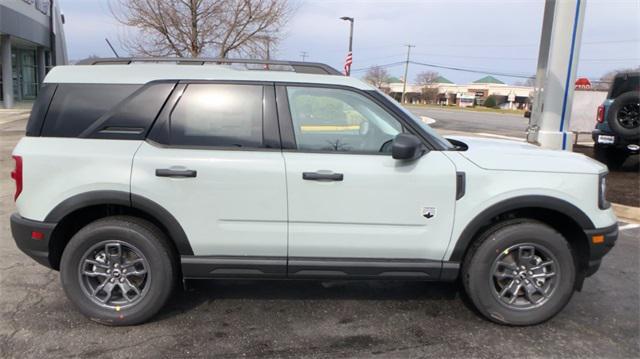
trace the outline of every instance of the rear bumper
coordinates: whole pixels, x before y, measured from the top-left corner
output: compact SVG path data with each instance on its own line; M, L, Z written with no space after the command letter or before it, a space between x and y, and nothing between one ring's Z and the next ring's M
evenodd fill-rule
M603 228L590 230L585 230L585 233L589 242L590 252L586 276L590 276L597 272L600 266L603 257L613 248L618 237L618 225L617 223L611 226Z
M49 257L49 243L51 235L57 223L50 223L35 221L23 218L19 214L15 213L11 215L10 222L12 235L18 248L23 252L44 266L51 268Z
M630 154L637 154L639 150L630 149L628 145L637 145L640 143L639 139L635 139L631 140L630 139L626 139L610 131L605 130L596 128L596 129L592 131L592 138L594 142L600 147L605 148L615 148L629 153ZM600 135L613 136L615 141L611 144L606 144L598 143L598 136Z

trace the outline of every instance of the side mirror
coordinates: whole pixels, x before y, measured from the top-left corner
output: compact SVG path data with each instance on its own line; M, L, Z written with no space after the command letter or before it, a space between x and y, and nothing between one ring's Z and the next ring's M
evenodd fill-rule
M426 151L420 140L415 136L411 134L405 133L400 133L394 138L392 146L392 158L400 160L413 160L417 159L423 155Z

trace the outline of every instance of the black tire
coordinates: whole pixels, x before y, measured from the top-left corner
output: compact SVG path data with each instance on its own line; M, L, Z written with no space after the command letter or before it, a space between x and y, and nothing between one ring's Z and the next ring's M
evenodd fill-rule
M487 231L473 243L464 260L462 270L462 280L466 293L478 311L491 321L502 324L522 326L539 324L555 316L569 301L574 291L576 271L574 259L570 246L561 234L545 224L531 220L513 220L498 224ZM516 254L506 254L508 249L520 246L525 249L535 245L536 249L546 251L555 263L554 270L556 275L545 279L546 283L539 286L549 290L546 300L541 294L535 295L542 298L538 305L530 303L531 307L525 307L527 301L524 295L527 291L516 284L516 301L513 305L506 303L509 298L504 298L498 293L508 287L497 288L499 284L493 271L499 258ZM513 283L517 280L524 286L524 277L515 276ZM537 274L528 278L532 285ZM544 275L551 275L551 272L546 273L546 268ZM533 288L529 283L526 288ZM522 292L522 298L517 295Z
M607 120L610 127L615 133L624 138L631 140L640 138L640 91L629 91L617 97L613 102L608 111Z
M63 288L69 298L83 314L92 320L106 325L119 326L140 324L148 320L162 308L169 298L175 286L178 271L176 258L166 236L155 226L149 222L138 218L126 216L114 216L97 220L84 227L73 236L63 252L60 267L60 275ZM88 294L101 285L104 289L106 281L112 281L106 303L100 305L99 296ZM119 249L120 258L127 256L134 259L135 266L128 262L115 260ZM142 283L127 295L122 293L126 284L133 289L133 282ZM101 249L104 245L104 251L97 253L105 253L106 262L92 255ZM100 272L98 276L80 275L87 270L94 274ZM118 266L117 262L122 263L117 273L119 277L114 277ZM122 301L122 306L115 301L116 296ZM135 298L132 302L127 302L129 295ZM102 289L98 293L103 293L106 298L108 293ZM111 277L105 274L108 269ZM126 274L126 267L131 269ZM96 284L96 288L88 287ZM92 262L84 261L89 258ZM118 278L122 284L118 285ZM139 272L144 274L135 275Z
M594 158L598 161L606 165L611 169L616 169L621 168L629 155L623 150L612 147L602 147L597 144L594 147Z

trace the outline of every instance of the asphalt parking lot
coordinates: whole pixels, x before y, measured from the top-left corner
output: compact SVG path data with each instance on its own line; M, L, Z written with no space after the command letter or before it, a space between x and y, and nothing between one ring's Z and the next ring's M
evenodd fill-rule
M568 306L555 319L538 326L525 328L498 326L480 318L467 304L457 285L414 282L344 282L222 281L193 282L190 290L178 292L167 307L150 323L136 327L112 328L93 323L78 313L63 293L57 272L41 267L17 249L10 235L9 214L14 211L10 151L23 133L24 123L12 122L0 126L0 358L80 357L117 358L235 357L305 357L324 358L347 357L560 357L640 357L640 228L624 224L618 244L606 258L600 271L586 281L583 291L575 294Z

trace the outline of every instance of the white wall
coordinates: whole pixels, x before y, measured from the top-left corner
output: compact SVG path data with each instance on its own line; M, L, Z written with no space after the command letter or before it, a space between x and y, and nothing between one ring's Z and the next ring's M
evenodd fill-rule
M602 91L584 91L576 90L574 94L572 110L570 120L570 131L589 132L594 129L596 121L596 115L598 106L601 105L606 98L608 92Z

